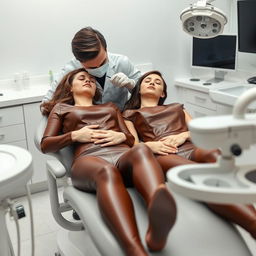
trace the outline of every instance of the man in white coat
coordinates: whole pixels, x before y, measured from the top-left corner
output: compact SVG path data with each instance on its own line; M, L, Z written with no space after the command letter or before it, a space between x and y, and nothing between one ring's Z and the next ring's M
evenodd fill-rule
M72 51L75 57L68 63L65 66L55 78L47 94L44 96L43 101L49 101L52 97L55 90L58 84L65 74L75 69L83 67L85 68L87 72L96 77L97 85L102 90L102 99L100 103L113 102L122 110L128 97L128 92L134 88L136 82L141 75L140 71L136 69L126 56L111 53L107 52L107 45L104 36L98 31L90 27L85 27L76 33L72 41Z

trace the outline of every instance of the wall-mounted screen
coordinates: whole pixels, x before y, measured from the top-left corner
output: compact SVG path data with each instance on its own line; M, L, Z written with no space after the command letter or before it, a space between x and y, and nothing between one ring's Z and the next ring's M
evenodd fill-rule
M238 21L238 50L241 52L256 53L256 2L255 0L253 1L237 1Z
M230 70L234 70L236 66L236 35L220 35L213 38L205 39L201 39L193 37L192 58L192 66L205 67L219 69Z

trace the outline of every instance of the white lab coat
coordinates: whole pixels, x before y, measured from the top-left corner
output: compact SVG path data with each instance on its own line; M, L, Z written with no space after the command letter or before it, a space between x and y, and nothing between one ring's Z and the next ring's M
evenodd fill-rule
M102 90L102 100L100 103L113 102L118 106L121 111L128 98L128 89L124 87L122 88L117 87L112 84L109 77L111 77L115 74L119 72L123 73L136 82L141 75L140 71L134 67L134 66L125 55L113 54L108 52L109 66L107 73L103 92L102 87L98 84L96 85ZM44 96L43 101L49 101L52 97L55 90L58 84L65 74L71 71L82 67L80 62L74 58L69 62L65 65L61 72L56 75L52 84L46 95Z

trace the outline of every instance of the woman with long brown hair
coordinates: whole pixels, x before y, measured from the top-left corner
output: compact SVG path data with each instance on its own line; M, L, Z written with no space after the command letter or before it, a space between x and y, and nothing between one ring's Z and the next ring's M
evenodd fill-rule
M176 217L176 205L174 199L165 185L165 179L161 168L148 147L144 145L139 145L131 148L134 142L133 136L129 133L119 110L112 102L99 105L93 105L99 96L95 79L82 68L68 73L59 84L51 101L42 104L43 113L48 115L48 122L41 143L41 148L44 153L57 151L66 146L74 145L74 158L71 170L71 176L73 184L76 188L88 192L96 192L98 204L103 218L121 244L126 255L143 256L148 255L140 239L136 223L132 201L124 185L132 184L145 200L148 214L149 223L146 235L146 242L149 249L154 251L161 250L165 245L168 234L174 224Z
M191 141L188 127L188 123L191 119L190 115L184 109L182 104L175 103L164 105L164 102L167 96L167 85L159 71L151 71L143 75L139 80L133 91L130 99L127 103L123 115L128 128L135 138L135 145L141 141L149 147L150 147L165 174L171 168L180 165L198 163L204 163L215 162L217 157L221 152L218 150L206 150L195 147ZM256 239L256 209L251 205L242 205L232 204L228 205L222 204L213 204L207 203L208 207L218 214L226 219L239 225L245 229Z

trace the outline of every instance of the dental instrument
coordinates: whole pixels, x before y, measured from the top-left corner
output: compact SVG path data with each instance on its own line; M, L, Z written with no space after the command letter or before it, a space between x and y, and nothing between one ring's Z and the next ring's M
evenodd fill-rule
M250 177L255 177L256 169L256 165L240 165L236 164L235 158L243 153L244 149L249 149L251 145L256 144L256 114L246 114L246 110L249 104L256 100L256 88L252 88L242 94L235 103L233 111L233 115L213 116L196 118L189 123L189 127L192 140L196 146L207 149L220 148L221 154L218 158L217 163L207 164L200 164L180 166L174 168L170 171L168 171L167 175L170 187L175 191L189 198L207 202L222 203L252 203L256 201L256 180Z
M24 209L22 206L16 204L14 200L12 199L17 188L25 187L29 180L32 176L32 157L30 153L24 149L16 146L3 144L0 147L0 160L1 164L0 171L0 225L1 229L0 244L0 255L7 256L15 256L10 237L8 231L5 219L5 214L9 211L11 216L14 218L16 224L18 240L17 248L18 254L16 255L20 256L20 232L18 223L18 219L25 216ZM26 189L28 193L30 213L31 225L33 225L32 208L29 190L28 185ZM33 226L31 226L32 246L32 255L34 255L34 247L33 230Z

